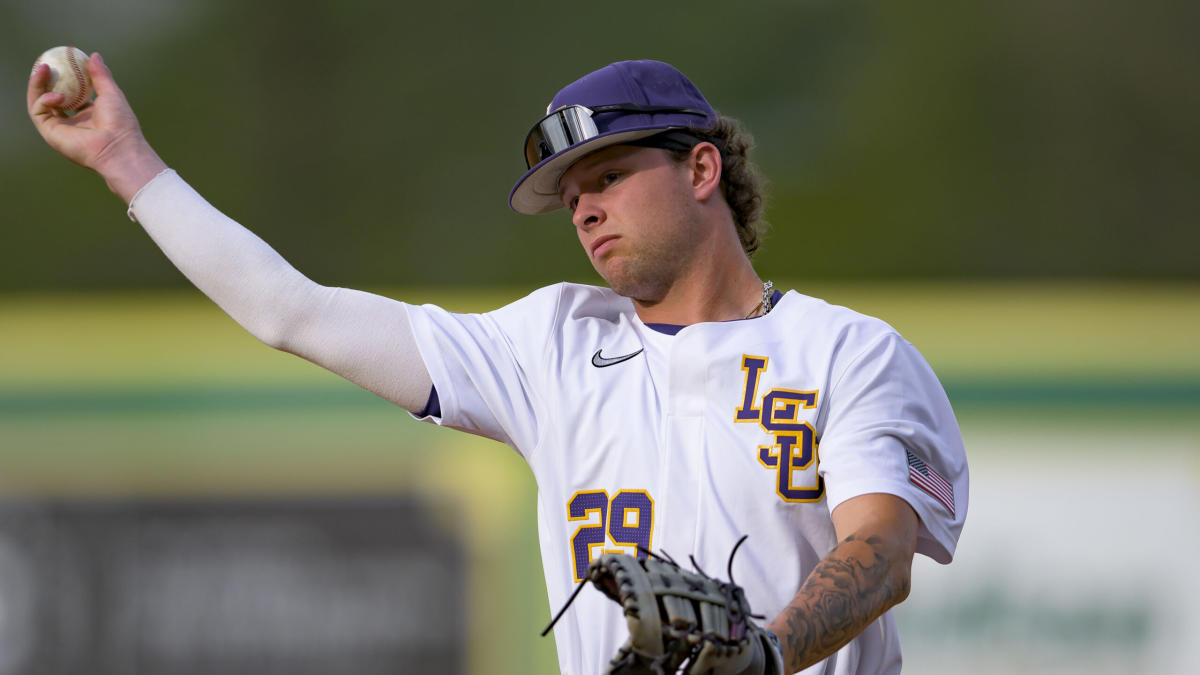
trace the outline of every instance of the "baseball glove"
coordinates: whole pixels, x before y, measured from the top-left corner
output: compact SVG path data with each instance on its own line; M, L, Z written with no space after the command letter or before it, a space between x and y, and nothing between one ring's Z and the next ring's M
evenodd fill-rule
M679 672L697 675L782 675L782 660L774 636L757 625L741 587L709 577L697 568L697 573L684 570L671 560L650 553L644 561L625 554L606 554L589 565L588 581L623 608L629 630L629 639L612 659L606 672L610 675L672 675Z

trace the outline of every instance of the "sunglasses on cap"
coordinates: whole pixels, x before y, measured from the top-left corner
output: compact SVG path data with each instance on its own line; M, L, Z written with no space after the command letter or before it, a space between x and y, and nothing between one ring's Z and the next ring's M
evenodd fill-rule
M570 105L551 112L533 126L527 136L524 147L525 158L529 169L549 157L601 134L592 116L599 114L617 112L650 114L661 113L686 114L708 117L708 113L697 109L624 103L594 106Z

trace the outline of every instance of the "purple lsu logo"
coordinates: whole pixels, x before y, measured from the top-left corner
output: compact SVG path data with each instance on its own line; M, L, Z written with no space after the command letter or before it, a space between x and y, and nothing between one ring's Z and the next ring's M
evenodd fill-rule
M824 480L816 470L818 463L818 443L813 426L808 422L799 420L801 410L815 409L819 391L801 391L778 388L771 389L759 400L757 393L760 377L767 369L768 357L743 355L742 370L746 373L742 404L735 411L734 421L738 423L758 423L764 431L774 435L774 445L758 447L758 460L764 467L777 471L776 490L781 499L790 502L816 502L824 497Z

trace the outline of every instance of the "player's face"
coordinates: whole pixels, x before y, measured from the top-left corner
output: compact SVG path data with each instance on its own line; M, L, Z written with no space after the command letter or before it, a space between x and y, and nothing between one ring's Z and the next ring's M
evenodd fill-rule
M648 302L656 302L662 299L691 259L700 235L688 164L676 162L665 150L630 146L614 146L589 155L572 166L562 177L560 184L562 201L571 210L579 239L595 269L617 294Z

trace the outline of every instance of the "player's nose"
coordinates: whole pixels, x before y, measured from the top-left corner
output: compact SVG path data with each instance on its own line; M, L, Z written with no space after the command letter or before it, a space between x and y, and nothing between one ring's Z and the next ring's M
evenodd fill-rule
M604 222L606 215L596 196L590 193L584 193L579 196L572 217L572 221L577 228L586 231L590 230Z

